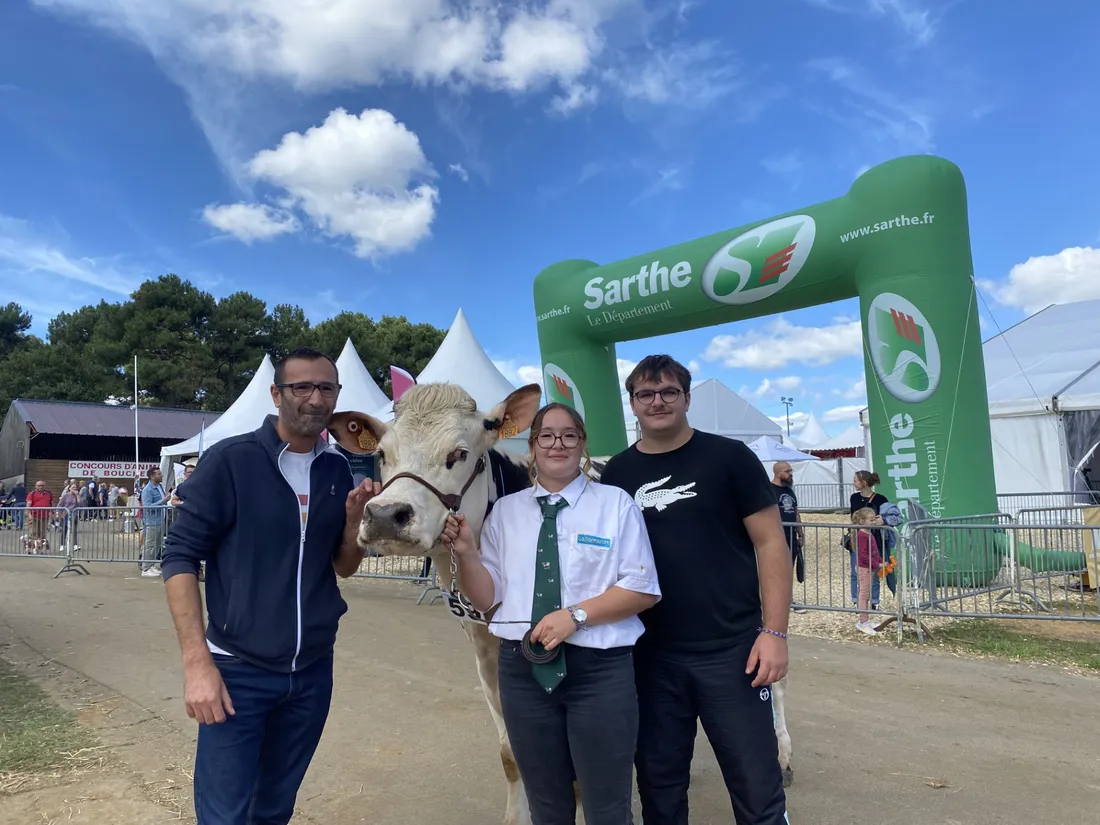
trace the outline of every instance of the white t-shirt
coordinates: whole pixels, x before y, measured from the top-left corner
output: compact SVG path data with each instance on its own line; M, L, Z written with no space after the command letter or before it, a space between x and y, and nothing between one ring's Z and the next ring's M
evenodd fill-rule
M310 487L310 471L315 455L313 451L306 453L300 453L292 452L288 447L280 458L280 465L284 474L298 498L301 517L301 525L303 530L306 526L308 515ZM230 655L207 639L207 646L211 652L226 655Z

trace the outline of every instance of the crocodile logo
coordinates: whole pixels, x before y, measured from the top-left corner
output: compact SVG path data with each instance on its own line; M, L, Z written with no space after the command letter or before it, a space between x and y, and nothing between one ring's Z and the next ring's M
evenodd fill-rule
M634 496L635 503L642 509L653 507L659 512L663 512L669 505L677 501L695 497L697 493L689 491L695 486L695 482L667 489L655 489L666 483L671 479L671 475L658 480L641 485L637 490Z

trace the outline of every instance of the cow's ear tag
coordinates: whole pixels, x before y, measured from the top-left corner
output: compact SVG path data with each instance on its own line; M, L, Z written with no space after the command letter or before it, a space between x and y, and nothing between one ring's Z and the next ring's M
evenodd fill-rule
M506 414L499 430L499 437L504 439L513 437L517 435L519 431L517 425Z
M373 433L369 428L361 426L358 421L352 420L347 423L347 430L355 436L358 444L361 449L367 452L372 452L376 450L378 446L378 442Z

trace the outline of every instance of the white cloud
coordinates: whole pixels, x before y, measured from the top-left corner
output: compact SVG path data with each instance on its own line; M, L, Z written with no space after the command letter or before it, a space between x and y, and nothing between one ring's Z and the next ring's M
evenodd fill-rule
M741 389L740 394L753 396L760 398L778 396L783 393L792 392L802 387L804 381L798 376L783 376L775 378L765 378L754 391L746 387Z
M494 359L493 363L508 380L517 385L536 383L543 387L542 366L523 363L522 359L514 358L512 359ZM616 364L618 383L621 392L626 378L636 365L636 362L618 357Z
M865 399L867 390L866 379L865 375L855 379L847 389L843 391L843 396L848 399Z
M806 425L809 417L808 413L791 411L789 418L791 435L794 435L802 431ZM770 419L782 427L785 434L788 420L786 414L778 416L769 416Z
M795 188L801 182L803 163L799 152L793 150L779 156L771 156L760 162L763 168L772 174L785 179Z
M348 237L355 241L354 253L366 259L409 250L430 233L439 194L437 188L426 181L436 175L423 153L418 137L386 111L369 108L357 116L336 108L323 123L302 133L288 132L276 147L258 152L247 165L250 176L280 189L279 203L283 210L298 209L318 230L331 237ZM254 204L237 204L226 207L207 207L207 221L222 216L223 224L215 224L227 232L242 226L223 219L226 214L244 216L245 229L257 228L247 220L263 221L269 237L274 237L268 208ZM282 231L290 231L284 210ZM244 240L263 236L237 235Z
M77 283L104 292L127 296L137 287L140 280L121 270L115 262L109 259L72 255L64 250L61 242L46 238L25 221L0 214L0 277L5 287L5 295L18 300L21 282L28 288L33 284L40 286L45 282L53 288L67 289L64 282Z
M861 354L862 336L859 320L822 327L803 327L794 325L780 317L761 328L739 335L719 335L712 339L701 357L704 361L721 363L730 368L776 369L795 363L817 366L826 365L842 358Z
M866 407L866 403L857 405L851 405L841 406L827 410L821 416L822 421L827 422L839 422L858 421L860 411Z
M746 82L740 75L738 63L732 56L721 51L714 43L705 42L693 44L678 43L667 49L655 49L645 60L629 60L604 72L603 78L622 93L628 100L639 100L655 104L673 105L691 109L705 108L720 98L745 86ZM742 110L735 115L743 120L751 119L752 111Z
M453 163L448 166L448 170L455 174L464 182L469 182L469 173L461 163Z
M891 144L899 151L926 153L933 151L935 146L933 135L934 119L931 105L923 101L905 99L880 87L855 65L841 58L824 58L809 61L808 67L813 73L824 77L847 92L848 96L838 108L826 110L834 119L856 132L864 139L876 144Z
M811 6L842 14L853 14L874 17L886 17L905 32L916 45L923 46L931 42L937 33L938 23L931 10L925 9L908 0L804 0Z
M1100 249L1089 247L1071 247L1053 255L1033 257L1013 267L1004 282L978 281L979 287L992 295L999 304L1019 308L1030 315L1053 303L1068 303L1100 298Z
M295 216L284 211L260 204L236 203L227 205L207 205L203 211L203 219L210 225L236 237L248 245L257 240L268 240L280 235L296 231L301 227Z

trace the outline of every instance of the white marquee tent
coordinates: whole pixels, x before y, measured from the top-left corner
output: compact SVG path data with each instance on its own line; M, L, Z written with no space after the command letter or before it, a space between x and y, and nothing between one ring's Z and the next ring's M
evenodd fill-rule
M1086 477L1090 474L1094 488L1100 484L1100 299L1074 303L1052 305L983 343L997 493L1075 492L1086 489ZM866 409L860 415L866 429Z
M338 410L355 410L369 414L389 403L389 399L378 386L361 360L349 336L340 355L336 361L341 387L338 405Z
M162 448L162 469L167 480L168 473L165 469L165 463L175 457L197 456L201 437L204 450L221 439L256 429L262 423L264 416L278 412L270 395L270 387L274 380L274 367L269 355L265 355L253 378L231 406L212 424L201 433L185 441Z
M712 378L691 383L691 404L688 414L689 424L695 429L743 441L747 444L762 436L783 440L783 428L717 379ZM625 392L621 395L626 426L628 444L634 443L638 438L637 420L631 409L628 396Z
M451 383L459 385L473 397L481 411L487 412L500 403L517 388L502 374L485 352L471 329L464 313L460 307L448 332L436 353L416 378L417 384L432 383ZM527 449L527 431L507 440L502 445L509 449L525 453ZM385 422L393 419L393 402L389 401L372 414Z
M796 447L803 450L816 448L831 437L818 421L812 410L809 414L805 424L797 436L790 439Z

